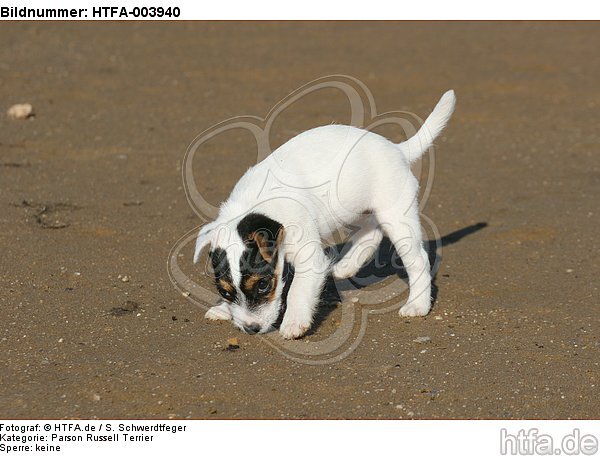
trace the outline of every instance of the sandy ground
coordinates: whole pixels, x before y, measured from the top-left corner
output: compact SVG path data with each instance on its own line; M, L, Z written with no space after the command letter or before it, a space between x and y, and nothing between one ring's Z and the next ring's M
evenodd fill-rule
M595 43L600 42L599 23L486 23L152 23L1 24L0 31L0 306L0 417L5 418L180 418L600 418L598 247L600 61ZM258 337L243 335L226 323L211 324L170 282L166 266L169 251L182 235L202 223L187 203L180 168L186 148L199 132L221 120L241 114L265 115L273 104L304 83L329 74L347 74L362 80L373 92L379 111L406 109L425 117L445 89L456 89L458 109L438 145L433 190L424 211L445 238L435 306L429 317L402 321L394 312L369 317L367 330L357 349L341 362L327 365L305 365L285 358ZM209 157L195 168L199 188L214 203L224 199L245 168L253 163L255 150L248 136L234 134L216 142ZM323 95L285 113L273 134L278 143L309 127L348 119L343 102ZM305 339L307 344L334 330L345 304L329 303L324 322ZM3 114L10 104L32 102L36 118L13 122ZM239 350L223 350L228 337L239 337ZM424 345L412 341L423 335L432 339Z

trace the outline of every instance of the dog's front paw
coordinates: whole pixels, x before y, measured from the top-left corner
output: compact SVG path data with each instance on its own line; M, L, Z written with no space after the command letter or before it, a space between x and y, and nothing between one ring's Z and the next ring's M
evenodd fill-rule
M231 320L232 316L227 303L222 303L222 304L212 307L207 311L204 317L209 320L215 321L220 320Z
M424 316L428 314L431 307L431 303L429 297L425 299L421 299L407 302L404 306L401 307L399 311L399 315L405 317Z
M302 336L310 329L311 323L310 321L304 321L292 318L288 319L284 319L279 330L282 337L286 339L296 339Z
M428 314L431 309L431 300L428 295L422 295L415 299L411 299L409 298L408 302L401 307L399 313L401 317L421 317Z

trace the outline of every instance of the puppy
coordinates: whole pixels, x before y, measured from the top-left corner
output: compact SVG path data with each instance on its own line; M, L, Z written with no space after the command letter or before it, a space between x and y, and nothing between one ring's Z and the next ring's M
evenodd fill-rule
M455 96L452 90L443 96L416 135L401 144L395 144L377 134L349 126L333 125L315 128L294 137L245 173L236 185L227 201L222 204L216 220L203 226L197 238L194 259L196 264L204 247L210 245L209 254L215 274L215 284L223 299L206 313L206 318L232 320L237 327L249 334L269 332L279 323L280 334L287 339L300 338L311 326L322 288L329 273L338 279L353 277L372 256L384 235L388 236L401 258L408 275L410 290L408 301L399 310L400 316L423 316L429 312L431 305L431 280L428 256L423 247L418 204L418 183L409 166L428 149L447 123L454 110ZM345 227L358 227L347 255L334 265L324 252L323 243ZM285 262L294 267L294 276L284 304L282 297L285 279L283 274Z

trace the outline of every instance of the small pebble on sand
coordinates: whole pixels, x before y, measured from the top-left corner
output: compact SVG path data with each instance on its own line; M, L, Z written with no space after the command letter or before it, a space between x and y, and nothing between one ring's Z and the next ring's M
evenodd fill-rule
M431 337L427 336L420 336L413 340L413 342L420 343L418 344L428 343L431 341Z
M19 120L28 119L34 115L33 108L31 104L26 103L24 104L16 104L10 107L7 111L7 115L10 119Z
M227 349L230 350L234 350L239 348L239 341L237 337L232 337L227 339Z

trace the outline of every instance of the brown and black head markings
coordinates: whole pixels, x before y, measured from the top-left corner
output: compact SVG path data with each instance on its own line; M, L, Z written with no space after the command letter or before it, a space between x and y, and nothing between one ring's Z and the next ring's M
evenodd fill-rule
M273 301L276 296L276 291L280 274L278 263L279 248L284 236L284 229L281 224L264 215L256 213L251 213L246 216L238 223L237 230L245 245L245 249L241 256L240 261L241 282L240 287L247 299L248 307L254 307L264 303Z
M223 298L234 303L237 297L237 293L232 281L230 266L225 250L217 248L209 252L215 276L215 284L219 292Z

